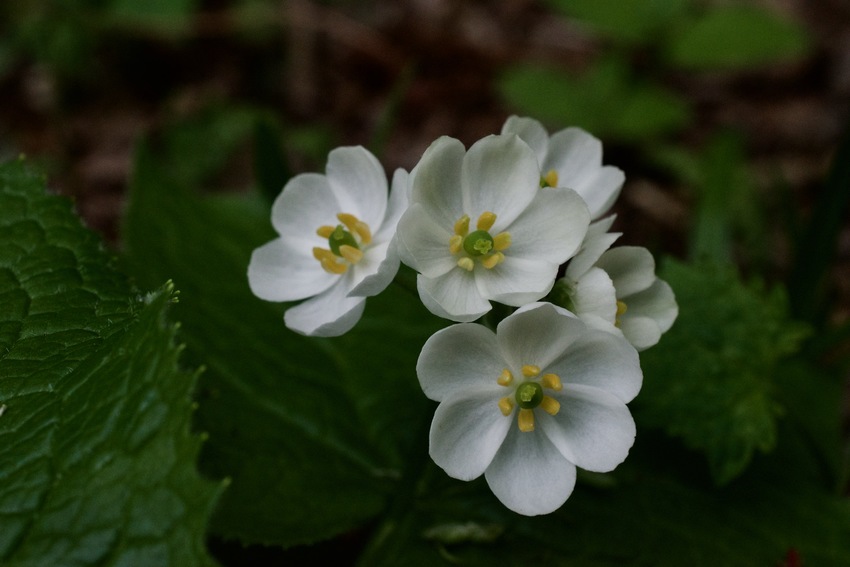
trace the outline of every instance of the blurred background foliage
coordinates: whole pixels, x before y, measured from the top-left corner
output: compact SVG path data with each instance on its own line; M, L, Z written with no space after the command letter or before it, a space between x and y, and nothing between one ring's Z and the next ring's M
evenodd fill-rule
M202 472L237 478L211 523L211 545L218 559L235 564L246 557L310 560L345 549L364 564L389 564L401 549L425 565L438 557L481 564L519 548L450 546L496 540L505 528L539 543L542 530L572 530L581 542L539 548L542 554L585 556L586 564L606 564L639 554L650 564L661 564L653 550L672 541L697 564L739 564L766 556L793 566L798 548L824 550L820 560L847 558L840 542L849 512L829 497L847 494L850 339L850 4L841 0L501 0L35 0L0 4L0 159L24 154L49 176L49 186L73 198L83 219L115 248L140 287L152 290L170 278L202 308L179 310L190 363L209 365L199 384L198 428L212 433L200 459ZM517 522L499 509L479 483L460 487L417 460L398 473L407 456L424 453L413 432L393 429L392 411L357 438L338 440L369 454L329 449L338 474L311 471L333 508L333 485L349 471L348 497L328 524L313 502L298 502L312 511L299 532L275 533L279 501L256 492L268 479L257 470L288 471L287 462L271 454L282 444L301 451L287 432L287 414L312 424L283 389L269 394L270 418L255 411L266 378L257 377L266 362L294 375L291 353L312 352L331 358L341 374L363 372L347 366L345 349L381 352L367 332L333 343L294 340L278 350L279 311L252 303L241 278L250 250L272 236L265 223L268 205L289 177L303 171L321 171L330 148L359 143L375 151L388 170L412 167L434 138L451 134L467 144L498 130L511 113L539 118L552 130L579 125L604 140L605 162L623 168L628 179L615 210L622 243L653 249L680 302L682 317L668 337L642 357L648 382L634 409L639 425L650 431L623 472L624 492L606 501L610 479L583 478L589 489L568 501L569 512L539 521ZM717 541L767 521L775 532L720 557L696 558L697 550L723 550ZM600 524L621 535L643 524L655 525L655 538L610 547ZM240 320L238 335L253 345L252 365L240 365L244 345L213 323ZM752 493L791 510L784 520L768 507L728 504ZM394 466L399 486L367 473L376 462ZM278 478L278 491L309 490L303 475ZM354 422L374 410L355 388ZM415 502L417 482L429 485L439 496ZM404 339L419 345L433 329L416 327ZM793 529L798 517L819 517L802 536ZM659 495L682 504L653 509L645 503ZM280 432L259 440L250 432L280 425ZM803 464L783 478L775 469L790 461ZM299 369L322 380L322 363ZM796 500L781 489L790 481L801 490ZM426 416L429 407L420 399L409 411ZM789 555L765 555L765 540ZM383 329L380 316L363 321L368 329ZM302 545L335 536L332 547ZM286 552L259 544L298 545ZM402 387L391 396L421 396ZM628 483L649 473L652 482ZM334 415L345 431L349 417ZM692 523L684 537L675 526Z

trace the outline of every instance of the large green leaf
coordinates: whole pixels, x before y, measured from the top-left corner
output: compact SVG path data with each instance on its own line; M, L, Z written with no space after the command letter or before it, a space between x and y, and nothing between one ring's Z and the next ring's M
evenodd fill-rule
M202 456L203 470L233 479L214 517L213 530L218 535L247 542L292 545L329 537L362 524L382 510L400 472L411 437L411 425L422 420L427 407L415 377L415 361L421 346L436 326L417 299L402 289L391 289L367 302L366 314L354 331L335 339L308 339L288 331L281 320L284 306L267 303L251 296L246 273L251 250L274 237L267 204L256 196L200 198L174 182L165 165L144 148L139 154L125 230L129 262L140 281L149 282L170 276L183 291L179 311L190 356L208 365L200 386L199 426L211 434Z
M131 293L124 277L114 270L95 236L82 227L65 200L44 194L43 181L17 162L0 167L0 409L0 563L16 566L65 565L196 565L210 563L204 548L204 532L217 488L198 476L194 465L201 441L188 433L191 409L190 393L196 378L176 368L180 349L174 345L174 329L163 321L171 290L143 297Z
M776 420L783 410L777 399L775 377L780 361L797 350L806 333L805 327L788 319L787 300L779 287L767 293L760 285L743 285L730 268L712 264L688 265L667 261L662 274L675 291L680 313L674 326L658 345L641 354L645 377L643 390L636 406L643 423L663 428L673 435L682 438L687 445L705 453L715 480L723 484L741 473L750 461L754 451L770 451L776 443Z

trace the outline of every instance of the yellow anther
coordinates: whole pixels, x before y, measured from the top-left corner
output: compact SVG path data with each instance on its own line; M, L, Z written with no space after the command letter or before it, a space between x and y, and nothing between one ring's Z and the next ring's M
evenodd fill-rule
M514 401L509 397L504 397L499 400L498 405L501 412L505 416L509 416L512 412L514 408Z
M469 227L470 219L468 215L464 214L454 225L454 234L464 236L469 232Z
M317 247L313 247L312 251L314 258L320 261L327 258L331 260L335 260L335 257L331 250Z
M483 266L488 269L491 269L503 262L505 258L501 252L496 252L480 260Z
M348 264L338 262L334 259L328 258L322 258L320 262L322 267L326 272L334 274L341 274L347 271L348 267Z
M535 377L540 374L541 370L539 366L533 365L524 365L521 369L522 374L527 378Z
M326 225L322 225L324 226L319 227L316 232L318 236L327 239L331 236L335 229L335 226Z
M617 300L616 304L617 306L616 315L619 316L625 314L627 310L627 305L624 301Z
M541 380L541 384L543 387L558 391L562 390L563 387L560 378L557 374L548 373L543 376Z
M492 227L496 220L497 216L496 214L489 211L486 211L480 215L477 221L476 229L487 231Z
M497 383L502 386L508 386L513 380L513 376L509 369L505 368L497 380Z
M346 260L352 264L358 263L363 257L363 252L355 247L347 245L343 245L339 247L340 255Z
M358 235L362 244L369 244L372 238L371 231L367 223L361 221L354 215L347 213L338 213L337 217L346 227L350 232Z
M539 407L549 414L554 416L559 412L560 408L560 403L552 397L548 396L544 396L540 403Z
M457 266L467 271L472 271L474 268L474 262L471 258L467 257L463 257L457 260Z
M456 234L451 237L449 244L449 249L452 254L457 254L461 251L463 244L463 236Z
M550 170L541 178L541 187L558 187L558 173L554 170Z
M503 232L496 235L493 239L493 249L497 251L502 251L510 247L512 242L510 233Z
M518 413L518 419L517 417L518 426L521 432L532 432L534 429L534 417L533 410L529 409L520 409Z

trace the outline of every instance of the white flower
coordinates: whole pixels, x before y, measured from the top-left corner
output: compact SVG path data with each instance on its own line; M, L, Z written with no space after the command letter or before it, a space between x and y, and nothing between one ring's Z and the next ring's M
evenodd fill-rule
M518 310L499 324L496 334L481 325L469 323L453 325L434 334L423 347L416 369L425 396L439 402L430 431L430 456L451 477L470 481L483 474L495 495L507 507L526 516L553 512L565 502L574 488L577 467L596 472L609 472L625 459L635 438L635 424L626 405L639 391L643 379L636 350L621 337L590 328L566 310L547 303L533 303Z
M576 191L587 203L593 221L598 219L606 213L617 199L625 179L624 173L618 168L611 166L602 166L602 144L598 139L580 128L572 127L558 131L550 137L540 122L530 118L510 116L503 126L502 133L514 133L526 142L535 152L542 174L541 183L551 186L568 187Z
M640 352L658 343L662 334L670 329L678 314L678 309L673 292L667 283L656 277L654 259L649 251L641 247L626 246L605 250L620 235L616 233L598 234L601 222L591 225L588 239L589 245L574 258L566 269L565 276L557 281L552 296L554 302L570 310L590 326L623 336Z
M595 265L600 268L609 276L616 291L616 318L615 323L625 337L640 352L658 343L662 334L671 328L678 314L678 308L673 291L667 283L655 276L655 261L650 252L643 247L624 246L611 249L603 253Z
M253 293L264 300L281 302L312 298L285 311L285 326L302 334L313 336L338 336L350 330L362 315L366 297L378 294L392 281L400 265L394 240L396 225L407 204L407 173L401 169L395 172L389 197L386 176L381 165L370 152L359 146L338 148L329 153L325 175L310 173L297 175L288 182L272 206L272 223L280 237L254 250L248 270L249 283Z
M491 309L490 299L516 307L540 299L551 289L559 266L573 255L581 243L589 223L589 213L583 200L573 190L558 188L540 188L537 162L531 149L515 135L498 135L479 140L467 152L460 141L446 136L436 140L426 151L411 175L411 205L398 223L399 250L403 261L419 272L417 284L421 300L433 314L457 321L472 321Z

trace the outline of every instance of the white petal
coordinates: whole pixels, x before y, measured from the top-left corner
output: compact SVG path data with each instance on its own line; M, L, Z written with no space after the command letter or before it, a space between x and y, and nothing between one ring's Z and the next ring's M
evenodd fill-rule
M323 293L298 305L287 310L284 315L284 320L287 327L301 334L312 336L329 337L342 335L351 329L359 321L365 306L365 297L346 297L347 289L346 282L341 281Z
M363 257L359 263L351 267L353 274L349 296L355 296L368 297L376 295L383 291L393 280L399 268L399 260L398 251L395 241L374 244L368 247Z
M337 198L342 212L353 214L368 224L373 231L377 231L384 219L388 196L387 178L383 168L376 158L367 150L360 146L336 148L329 153L326 171L329 184Z
M560 264L566 261L578 250L586 235L590 220L587 208L582 199L572 190L557 188L537 189L537 196L521 215L506 229L511 235L511 245L504 254L538 259Z
M613 324L616 320L617 304L616 292L612 280L604 270L594 267L576 282L573 293L571 297L576 314L581 317L586 314L594 314Z
M448 475L461 480L471 480L480 476L491 463L513 421L501 413L498 405L499 393L489 395L474 391L467 396L443 401L436 410L430 430L430 454L435 463L445 470Z
M572 188L578 191L577 187L582 185L585 179L590 177L592 173L602 166L602 146L601 141L582 129L575 127L570 127L553 134L549 141L549 149L546 160L541 169L546 172L553 168L558 174L558 186Z
M463 210L470 216L473 225L481 213L488 211L497 214L497 219L492 231L499 232L525 210L539 191L540 176L538 163L531 148L514 134L487 136L472 145L463 160L462 178Z
M565 459L541 431L522 433L514 423L492 462L485 472L485 478L496 497L507 507L515 512L529 516L551 513L563 505L573 491L576 479L576 467Z
M670 329L678 315L678 306L675 300L674 292L666 282L657 278L652 285L639 293L631 295L627 298L627 316L630 314L650 317L656 321L662 334Z
M459 322L468 322L473 321L491 309L490 302L480 296L473 274L462 269L456 268L439 277L431 279L419 274L417 280L417 286L421 300L428 310L437 316Z
M623 246L610 249L601 256L596 265L608 273L614 283L618 298L624 298L649 288L656 279L655 274L655 263L651 254L645 247Z
M564 355L547 367L547 371L558 374L564 384L583 384L601 389L613 394L626 403L632 400L639 392L643 379L637 351L624 338L599 330L589 328L586 332L568 348Z
M469 323L453 325L438 331L425 342L417 361L416 370L421 387L425 395L432 400L442 401L452 396L459 396L465 391L491 388L497 393L505 388L497 384L497 380L505 366L498 347L494 333L482 325Z
M568 128L553 135L550 140L547 159L541 169L545 171L553 168L559 175L558 185L576 190L587 203L593 219L601 217L610 207L616 199L624 181L624 173L613 166L602 166L602 145L599 140L580 128Z
M409 174L402 168L398 168L394 173L392 181L392 187L390 193L384 220L379 229L371 227L378 231L373 234L373 240L377 242L391 240L395 235L398 222L407 208L409 203L407 186L409 178Z
M552 362L560 357L574 341L578 340L586 330L584 324L566 311L551 304L542 302L526 305L500 322L497 328L497 339L502 356L516 373L523 365L536 365L544 369Z
M475 280L482 297L512 306L520 306L538 300L547 294L552 289L559 265L544 261L506 256L504 261L492 269L487 269L477 264L475 270Z
M620 323L620 327L624 336L638 351L642 351L658 343L662 334L657 322L651 318L643 316L625 316L624 314Z
M625 180L625 175L623 171L613 166L605 166L586 177L584 181L576 190L586 201L590 210L592 219L597 219L603 216L613 205L620 193Z
M294 249L285 243L282 238L278 238L254 250L248 268L249 285L254 295L264 300L280 302L303 299L324 291L338 281L339 276L324 271L317 259L302 253L301 249Z
M280 235L294 247L300 247L310 254L313 246L327 247L327 241L316 234L318 228L326 225L335 226L340 223L336 216L342 210L325 176L313 173L299 174L289 180L273 204L271 218L273 226Z
M461 188L461 172L465 149L460 141L443 135L432 143L425 152L415 168L411 183L411 203L421 203L428 214L440 225L450 229L464 213Z
M613 222L616 215L612 215L604 219L591 223L578 252L570 261L566 269L565 276L572 281L576 281L590 269L598 260L603 253L623 234L607 232Z
M549 137L547 132L540 122L534 119L512 115L506 121L501 130L501 134L515 134L521 138L525 143L529 145L534 152L538 162L542 166L548 150L548 141ZM543 174L548 173L543 170Z
M626 405L616 396L595 388L579 385L566 385L561 392L547 392L560 402L560 410L554 417L543 411L535 411L535 417L542 430L565 458L579 467L593 472L608 472L624 461L634 442L636 431L635 423Z
M449 250L449 242L453 233L439 224L427 213L423 204L415 203L408 208L399 221L397 235L401 245L399 252L403 262L427 277L432 278L441 276L456 267L456 259Z

